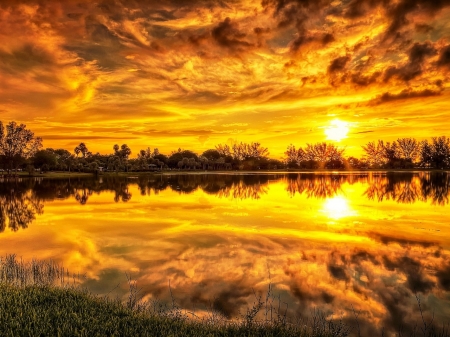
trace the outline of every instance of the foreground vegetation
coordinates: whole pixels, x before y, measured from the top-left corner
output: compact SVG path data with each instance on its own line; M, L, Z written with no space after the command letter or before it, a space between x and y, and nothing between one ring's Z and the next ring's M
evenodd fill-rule
M257 303L245 313L240 321L228 321L215 312L208 312L205 317L200 318L191 313L183 311L174 304L170 308L158 302L144 303L140 302L137 296L138 291L134 282L129 281L130 293L127 303L93 295L75 285L83 276L70 274L66 270L51 262L34 260L28 263L18 261L13 254L0 259L0 332L0 336L150 336L222 336L240 336L321 337L343 337L349 334L350 329L341 322L328 321L319 313L311 320L290 324L283 315L276 315L272 320L256 321L255 316L262 308L262 301Z
M76 285L83 276L70 274L67 270L51 262L34 260L28 263L18 261L13 254L0 259L0 336L154 336L193 336L224 337L231 336L328 337L361 336L358 324L352 327L347 325L341 320L329 320L318 311L314 311L311 319L298 321L294 324L288 322L285 315L272 306L267 307L267 302L258 297L252 308L249 308L239 321L228 321L216 312L209 312L201 318L192 313L181 310L175 303L168 307L156 301L147 303L139 302L137 285L129 279L130 293L126 303L94 295ZM416 328L409 335L398 332L398 336L450 337L450 333L447 327L437 329L434 325L424 322L424 328ZM257 314L265 312L262 320L256 320ZM268 296L272 296L270 286ZM380 336L386 335L381 331ZM268 312L272 313L269 319Z
M157 314L153 312L134 310L126 307L119 302L97 297L74 288L58 288L50 286L34 286L20 287L0 284L0 335L5 337L28 336L156 336L278 336L343 336L347 335L334 330L327 324L311 333L307 329L289 325L243 324L221 324L207 319L199 321L190 320L183 316L171 313Z

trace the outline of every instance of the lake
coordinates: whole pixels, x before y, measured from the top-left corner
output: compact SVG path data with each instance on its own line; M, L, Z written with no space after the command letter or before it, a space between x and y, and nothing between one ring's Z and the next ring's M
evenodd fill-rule
M102 176L97 179L74 178L62 179L25 178L12 181L0 180L0 256L13 253L25 260L38 259L52 259L74 273L82 275L82 284L95 293L126 298L127 294L127 274L136 280L144 299L157 299L171 304L173 298L179 306L199 315L212 309L231 319L239 318L260 294L265 298L270 284L272 304L291 317L310 316L312 310L320 310L329 317L340 318L354 326L358 322L364 335L381 335L380 331L408 331L421 320L415 295L419 296L425 317L444 324L450 316L450 175L444 172L432 172L362 173L207 174L138 176L124 178Z

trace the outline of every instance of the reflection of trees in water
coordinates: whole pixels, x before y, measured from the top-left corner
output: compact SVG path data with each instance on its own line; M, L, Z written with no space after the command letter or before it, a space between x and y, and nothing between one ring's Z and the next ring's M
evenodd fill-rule
M42 199L29 189L30 184L25 182L16 181L12 182L7 182L0 184L0 232L3 232L7 227L14 231L18 231L20 228L25 229L35 218L36 214L42 214L44 206Z
M421 178L421 192L424 199L431 199L432 205L445 205L449 203L450 183L450 179L449 175L445 172L438 172L440 173L427 174L423 174Z
M291 197L298 193L304 194L308 197L323 198L330 198L341 192L343 183L353 184L358 182L367 184L368 186L364 194L368 199L380 201L389 200L393 200L399 203L414 203L418 201L427 202L429 199L433 205L445 205L449 203L450 185L450 178L447 172L401 172L383 173L371 172L367 174L290 174L286 175L287 191Z
M205 192L210 191L215 191L211 194L214 194L221 198L240 199L240 200L247 199L260 199L261 196L267 194L269 190L269 181L272 179L278 180L280 178L276 176L268 176L246 175L241 176L238 175L234 176L223 176L222 179L215 182L211 181L211 184L202 187Z
M305 193L308 198L312 197L317 198L329 198L333 197L341 191L344 183L352 184L356 182L365 180L365 176L361 175L340 175L332 174L334 175L326 174L290 174L286 176L287 186L287 191L292 198L296 193L301 194Z
M256 185L246 185L242 183L234 184L230 187L226 187L215 194L221 198L226 197L224 198L239 199L259 199L261 195L267 194L269 189L267 185L258 184Z
M82 205L86 204L89 197L90 196L91 196L93 192L91 190L84 188L82 189L75 189L75 199Z
M251 198L254 199L259 199L261 195L267 193L269 180L280 179L282 176L268 175L261 176L259 175L207 175L178 175L168 176L140 177L137 181L138 187L142 195L156 194L169 188L173 191L186 194L192 193L199 189L203 190L207 194L230 198L243 199Z
M385 175L377 174L371 175L368 180L368 187L364 194L368 199L381 201L388 200L393 200L399 203L414 203L417 201L426 201L431 200L432 205L445 205L449 203L449 193L450 181L447 172L421 172L419 173L389 173Z
M209 194L232 199L258 199L263 195L268 193L270 182L285 179L288 193L293 196L297 193L316 198L331 198L341 191L344 183L353 184L359 182L369 185L364 194L368 199L381 201L388 200L393 200L400 203L411 203L431 200L432 205L449 205L450 181L449 175L445 172L420 172L418 173L402 173L332 174L245 175L176 175L139 177L135 179L129 179L121 177L102 177L98 179L73 178L60 180L54 179L19 179L0 183L0 231L4 231L7 226L16 231L20 228L25 228L34 220L36 215L43 213L43 203L47 201L62 200L73 198L83 205L89 202L89 198L94 194L99 194L103 192L113 192L115 202L128 202L131 198L130 185L136 185L142 195L156 194L167 189L188 194L200 189Z

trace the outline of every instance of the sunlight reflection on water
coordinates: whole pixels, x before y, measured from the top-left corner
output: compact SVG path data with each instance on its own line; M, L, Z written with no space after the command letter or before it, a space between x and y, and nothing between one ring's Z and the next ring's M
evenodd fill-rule
M352 308L361 312L360 318L366 335L379 335L380 329L395 330L401 324L407 329L419 316L414 294L420 294L428 316L434 311L437 321L450 316L450 219L449 204L450 180L446 173L432 175L424 172L388 174L384 173L232 175L183 175L138 177L132 180L105 176L98 180L73 178L69 180L27 179L0 183L0 254L15 253L24 258L54 259L72 271L86 273L84 285L96 293L105 294L114 289L114 296L127 296L125 272L131 272L138 282L146 299L155 298L170 300L167 286L169 279L178 304L185 308L204 308L209 305L229 318L234 318L254 301L253 290L265 294L269 281L288 306L290 315L308 315L310 308L319 307L327 313L343 314L348 323L352 324Z

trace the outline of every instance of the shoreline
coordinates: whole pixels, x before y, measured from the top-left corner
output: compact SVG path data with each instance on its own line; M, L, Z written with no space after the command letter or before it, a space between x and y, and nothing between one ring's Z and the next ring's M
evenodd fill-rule
M449 169L441 170L443 169L367 169L365 170L272 170L250 171L236 171L224 170L220 171L186 170L161 171L129 172L102 172L98 174L82 172L71 172L55 171L44 173L31 175L26 172L20 172L12 175L2 174L0 176L0 180L19 178L43 178L47 179L52 178L79 178L102 177L124 177L147 176L155 176L192 175L268 175L279 174L283 175L288 174L343 174L357 174L378 173L382 174L391 173L413 173L426 172L433 173L442 172L449 173Z

